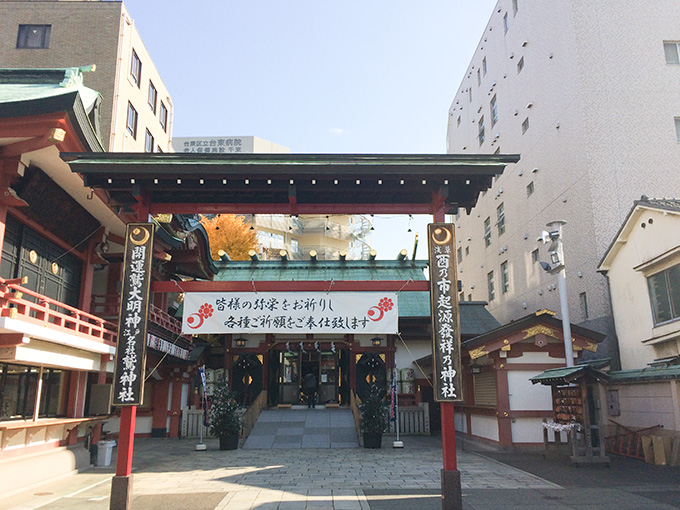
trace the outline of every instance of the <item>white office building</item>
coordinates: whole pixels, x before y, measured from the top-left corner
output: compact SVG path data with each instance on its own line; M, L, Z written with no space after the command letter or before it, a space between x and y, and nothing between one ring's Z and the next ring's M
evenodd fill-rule
M616 355L607 279L596 268L629 210L631 202L644 194L653 197L680 197L680 3L670 0L643 3L630 1L500 0L494 9L448 112L447 153L521 153L521 162L506 169L469 215L462 211L456 220L459 265L464 300L488 300L491 312L502 324L538 309L560 310L556 277L543 271L538 262L547 260L547 249L535 241L548 222L565 219L564 242L571 321L611 334L598 351L599 356Z

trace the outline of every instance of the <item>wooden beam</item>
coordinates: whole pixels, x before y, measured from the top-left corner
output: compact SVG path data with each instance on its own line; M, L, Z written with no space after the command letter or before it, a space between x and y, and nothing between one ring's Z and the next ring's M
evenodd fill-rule
M0 157L6 157L19 156L23 154L39 150L48 147L53 146L64 141L67 132L61 128L53 128L41 136L32 138L7 145L0 148Z
M261 281L254 282L250 281L188 281L182 282L168 281L152 282L150 291L158 293L179 292L253 292L255 288L259 292L302 292L319 291L372 292L425 291L429 292L429 281L408 281L399 280L397 281Z
M20 345L24 345L30 343L30 338L22 334L0 334L0 347L15 347Z
M149 205L149 213L154 215L163 213L180 214L195 214L199 209L202 214L287 214L291 215L302 214L425 214L432 214L434 206L430 203L412 204L387 204L375 203L353 204L299 204L284 203L242 204L228 203L212 204L206 203L198 205L191 203L162 203L154 202Z

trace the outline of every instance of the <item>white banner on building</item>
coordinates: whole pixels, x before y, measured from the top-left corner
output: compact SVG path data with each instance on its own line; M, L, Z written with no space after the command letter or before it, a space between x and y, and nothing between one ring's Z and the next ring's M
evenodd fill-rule
M268 333L291 334L322 333L347 334L385 334L398 332L398 317L397 294L392 292L373 293L365 292L275 292L227 293L185 293L183 323L183 333L195 334L208 333Z

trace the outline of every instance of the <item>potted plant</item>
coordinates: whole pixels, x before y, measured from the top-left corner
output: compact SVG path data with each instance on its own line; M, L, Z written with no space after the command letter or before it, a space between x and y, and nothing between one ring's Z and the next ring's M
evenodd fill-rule
M238 443L241 430L242 417L239 404L237 402L235 393L231 391L226 380L222 379L215 384L211 400L209 415L210 420L209 425L211 433L219 438L221 450L232 450L238 448Z
M363 436L364 448L381 448L382 436L387 429L388 423L388 404L385 400L386 391L373 382L365 394L359 407L360 413L360 424Z

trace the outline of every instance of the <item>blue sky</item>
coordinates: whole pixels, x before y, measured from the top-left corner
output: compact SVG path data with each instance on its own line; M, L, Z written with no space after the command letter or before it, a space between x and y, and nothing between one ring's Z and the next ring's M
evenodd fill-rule
M257 136L285 146L299 153L445 153L447 111L497 0L424 0L420 2L397 0L211 0L150 2L146 0L124 1L175 103L173 136ZM425 221L411 220L413 233L407 233L407 219L380 217L376 219L375 246L386 259L403 247L411 251L415 231L424 232ZM404 239L394 234L403 230Z

